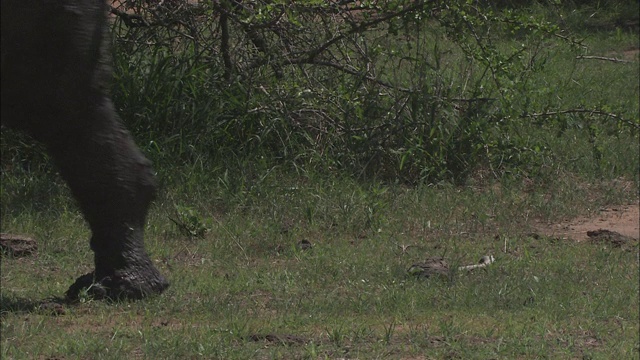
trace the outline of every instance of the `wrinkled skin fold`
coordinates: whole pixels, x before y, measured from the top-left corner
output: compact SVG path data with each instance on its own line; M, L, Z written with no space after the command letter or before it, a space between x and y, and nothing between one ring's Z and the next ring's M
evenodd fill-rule
M45 144L76 199L92 231L90 244L95 256L95 271L78 278L67 292L67 297L73 301L86 289L96 298L139 298L160 293L167 288L168 283L155 267L145 251L143 240L144 225L149 206L154 197L156 186L150 163L136 146L131 136L121 124L108 93L111 71L109 60L106 8L105 0L1 0L1 119L3 125L24 131Z

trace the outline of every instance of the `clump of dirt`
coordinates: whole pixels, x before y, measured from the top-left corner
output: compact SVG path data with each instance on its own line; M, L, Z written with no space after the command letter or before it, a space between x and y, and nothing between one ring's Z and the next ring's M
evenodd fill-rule
M606 230L610 233L615 233L636 240L640 239L640 213L638 204L615 206L600 209L596 215L589 217L580 217L557 224L539 224L536 229L542 234L546 236L564 239L572 239L576 241L586 241L594 237L593 235L599 233L604 234ZM587 235L591 232L592 236Z
M307 344L309 341L305 338L300 336L288 334L253 334L246 337L248 341L258 342L262 341L270 343L273 343L285 345L296 345Z
M604 229L601 229L593 231L588 231L587 236L595 243L602 243L609 244L614 247L621 248L625 247L626 245L631 244L635 242L633 238L617 233L617 232Z
M420 277L428 278L435 275L447 276L449 274L450 270L449 264L441 257L433 257L428 259L423 262L413 264L408 270L408 274Z
M0 233L0 255L7 255L13 257L18 257L29 256L37 251L37 242L32 238L20 235Z

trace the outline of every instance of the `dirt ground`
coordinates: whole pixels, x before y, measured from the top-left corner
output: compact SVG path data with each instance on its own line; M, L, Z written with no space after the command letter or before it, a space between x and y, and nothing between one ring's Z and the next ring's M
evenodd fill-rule
M619 233L620 234L637 240L640 239L640 215L638 203L631 205L626 205L614 206L600 209L596 215L591 217L579 217L571 220L567 220L557 224L537 224L538 231L547 236L580 241L588 240L587 232L603 229Z

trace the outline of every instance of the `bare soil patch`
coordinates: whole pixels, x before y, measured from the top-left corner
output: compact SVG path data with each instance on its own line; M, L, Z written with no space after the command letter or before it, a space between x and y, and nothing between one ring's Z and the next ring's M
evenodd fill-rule
M636 240L640 239L640 213L638 204L614 206L600 209L595 215L588 217L580 217L554 224L538 224L536 227L538 231L546 236L555 237L563 239L572 239L578 241L585 241L589 239L588 232L593 232L601 230L608 230Z
M638 60L640 57L640 49L636 49L631 49L623 51L623 59L631 61L636 60Z

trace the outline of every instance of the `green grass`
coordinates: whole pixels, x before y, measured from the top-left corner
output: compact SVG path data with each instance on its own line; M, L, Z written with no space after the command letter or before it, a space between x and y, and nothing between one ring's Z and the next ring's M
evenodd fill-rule
M567 358L587 356L595 359L638 357L638 246L629 251L589 243L530 236L536 221L560 220L604 205L638 201L633 188L606 194L606 181L580 189L564 179L526 191L517 184L462 188L444 185L413 188L380 185L365 187L349 180L297 179L295 188L281 181L283 174L273 174L253 189L223 203L205 195L224 192L219 187L172 199L167 194L157 202L149 221L147 243L153 259L173 284L163 296L139 302L106 303L90 301L66 308L65 315L55 316L37 306L46 298L63 293L76 275L90 270L91 255L85 240L89 236L74 210L45 214L35 220L17 217L10 225L3 216L3 229L31 233L39 239L40 249L36 257L2 260L2 358L10 358L254 358L446 358ZM430 256L443 256L453 265L471 264L487 253L496 256L497 262L485 270L452 273L448 278L414 279L405 272L411 264ZM191 202L197 218L209 224L209 232L202 238L189 238L167 219L176 216L167 203ZM251 335L279 334L285 343L248 340ZM295 246L304 238L314 246L305 252ZM285 335L295 335L302 340L288 344Z
M542 236L536 226L594 214L604 206L638 203L640 184L640 148L637 129L612 119L570 114L542 122L521 118L493 137L501 140L485 149L489 160L476 164L462 183L453 186L447 181L425 181L409 187L402 181L363 180L349 171L342 172L334 157L317 167L313 156L329 156L311 145L300 161L275 161L261 157L272 153L228 143L220 150L214 142L234 134L235 112L244 99L232 97L234 89L203 105L188 98L202 99L208 89L190 84L184 98L162 97L199 70L188 68L162 83L171 89L154 93L132 90L125 112L159 120L159 125L187 130L195 123L208 127L206 132L164 139L136 128L142 146L156 162L161 191L149 214L146 238L147 249L172 286L161 296L137 302L102 302L87 300L75 305L64 305L65 314L56 314L44 304L63 294L76 277L91 270L92 254L88 245L89 233L69 193L38 150L9 146L3 156L0 209L2 231L31 235L39 241L37 255L23 258L2 258L0 298L0 357L4 359L149 359L200 358L223 359L375 359L530 359L543 358L630 359L640 357L638 242L622 249L599 244ZM637 124L639 108L638 57L631 64L575 59L576 54L551 41L542 47L548 58L543 70L530 79L530 108L536 111L599 106ZM586 55L617 56L638 45L636 33L612 30L595 32L585 30ZM409 266L428 257L443 256L453 267L475 263L482 255L494 255L496 263L474 272L453 271L447 276L419 280L407 274ZM143 95L153 99L155 112L146 112ZM303 251L297 244L306 239L314 247ZM521 148L519 152L500 151L512 143ZM23 142L3 130L3 140ZM467 74L451 74L450 81L464 80ZM306 143L295 143L286 149L303 149Z

